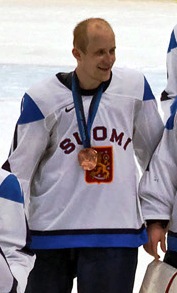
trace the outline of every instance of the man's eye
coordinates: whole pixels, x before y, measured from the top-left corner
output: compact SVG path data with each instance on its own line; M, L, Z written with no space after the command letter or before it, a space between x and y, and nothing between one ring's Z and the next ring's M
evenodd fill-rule
M110 50L110 54L115 54L115 48Z
M97 55L101 56L102 54L103 56L104 52L103 50L99 50L97 53Z

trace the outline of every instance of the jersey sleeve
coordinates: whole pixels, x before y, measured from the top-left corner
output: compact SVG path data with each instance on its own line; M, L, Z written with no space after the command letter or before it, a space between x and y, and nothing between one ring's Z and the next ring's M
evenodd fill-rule
M4 170L1 170L0 175L1 180L0 189L0 236L1 258L1 268L4 272L9 280L12 279L8 272L8 268L2 258L3 254L4 255L12 275L17 282L17 292L19 293L24 292L27 283L27 279L30 272L34 264L35 258L34 253L30 250L29 246L30 242L29 232L25 215L24 206L24 200L20 185L16 177L12 174L7 175L2 181L2 174L4 177Z
M50 134L47 128L46 121L45 117L36 102L31 97L29 94L25 94L22 101L21 110L21 114L18 120L15 128L14 135L8 160L4 163L3 168L15 174L19 178L25 197L25 206L27 206L29 202L29 195L30 183L40 160L44 153L47 147Z
M2 251L0 247L0 292L10 292L13 286L14 278L10 270L10 268Z
M168 120L165 127L164 131L163 136L153 156L149 165L149 169L144 173L140 182L139 194L141 201L143 215L145 220L152 219L162 219L169 220L171 215L175 199L177 187L177 179L176 181L177 167L177 114L173 113Z
M167 53L167 86L165 90L168 94L169 99L170 98L173 98L177 96L177 81L176 83L177 77L177 27L176 25L171 34L169 45Z
M167 71L167 83L166 87L161 96L161 104L164 115L164 121L166 122L170 115L170 106L172 102L172 98L173 99L177 97L177 49L177 25L176 25L173 30L171 34L168 48L167 53L166 63Z
M134 128L133 142L136 156L143 173L145 171L148 165L152 155L161 138L163 132L164 126L162 120L158 111L157 103L150 87L150 86L145 77L144 78L144 93L142 101L137 101Z

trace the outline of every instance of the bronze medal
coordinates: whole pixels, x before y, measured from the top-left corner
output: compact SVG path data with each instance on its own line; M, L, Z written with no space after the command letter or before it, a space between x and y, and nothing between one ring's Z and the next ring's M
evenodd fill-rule
M92 170L96 167L97 163L97 151L92 148L85 148L79 152L78 157L79 162L80 166L84 169L82 170L86 170L88 171Z

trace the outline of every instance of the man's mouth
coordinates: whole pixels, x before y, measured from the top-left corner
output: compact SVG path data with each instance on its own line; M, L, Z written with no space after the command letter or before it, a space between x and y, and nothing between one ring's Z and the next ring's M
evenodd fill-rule
M109 71L111 68L112 67L105 67L107 68L99 67L98 66L99 69L105 72Z

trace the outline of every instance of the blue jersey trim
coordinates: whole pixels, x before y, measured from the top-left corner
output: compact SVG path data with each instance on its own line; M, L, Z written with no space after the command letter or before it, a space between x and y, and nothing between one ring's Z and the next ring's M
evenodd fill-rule
M168 250L172 251L176 251L177 253L177 238L172 236L169 236L168 234L167 240L167 244Z
M21 110L21 114L18 120L17 124L24 124L28 123L33 122L44 119L44 116L36 104L28 94L25 94L23 98Z
M167 52L168 54L172 49L177 48L177 42L175 36L174 30L173 29L171 36L169 46Z
M32 236L32 241L31 248L34 249L55 249L70 248L93 247L138 247L144 244L148 241L147 234L145 229L143 229L141 233L137 234L101 234L79 235L69 235L39 236Z
M150 86L145 77L144 78L144 94L143 99L144 101L151 100L155 99L155 98L150 87Z
M174 126L174 121L175 113L171 114L171 115L168 119L166 123L165 128L169 130L172 130Z
M177 109L177 96L173 98L173 102L171 106L170 107L170 112L171 114L176 113Z
M166 123L165 127L169 130L173 129L174 125L174 120L177 110L177 95L174 99L174 100L171 106L170 107L170 112L171 114L169 118Z
M0 186L0 197L3 198L16 202L24 204L24 198L21 192L21 189L18 181L16 177L12 174L11 174L7 176Z

